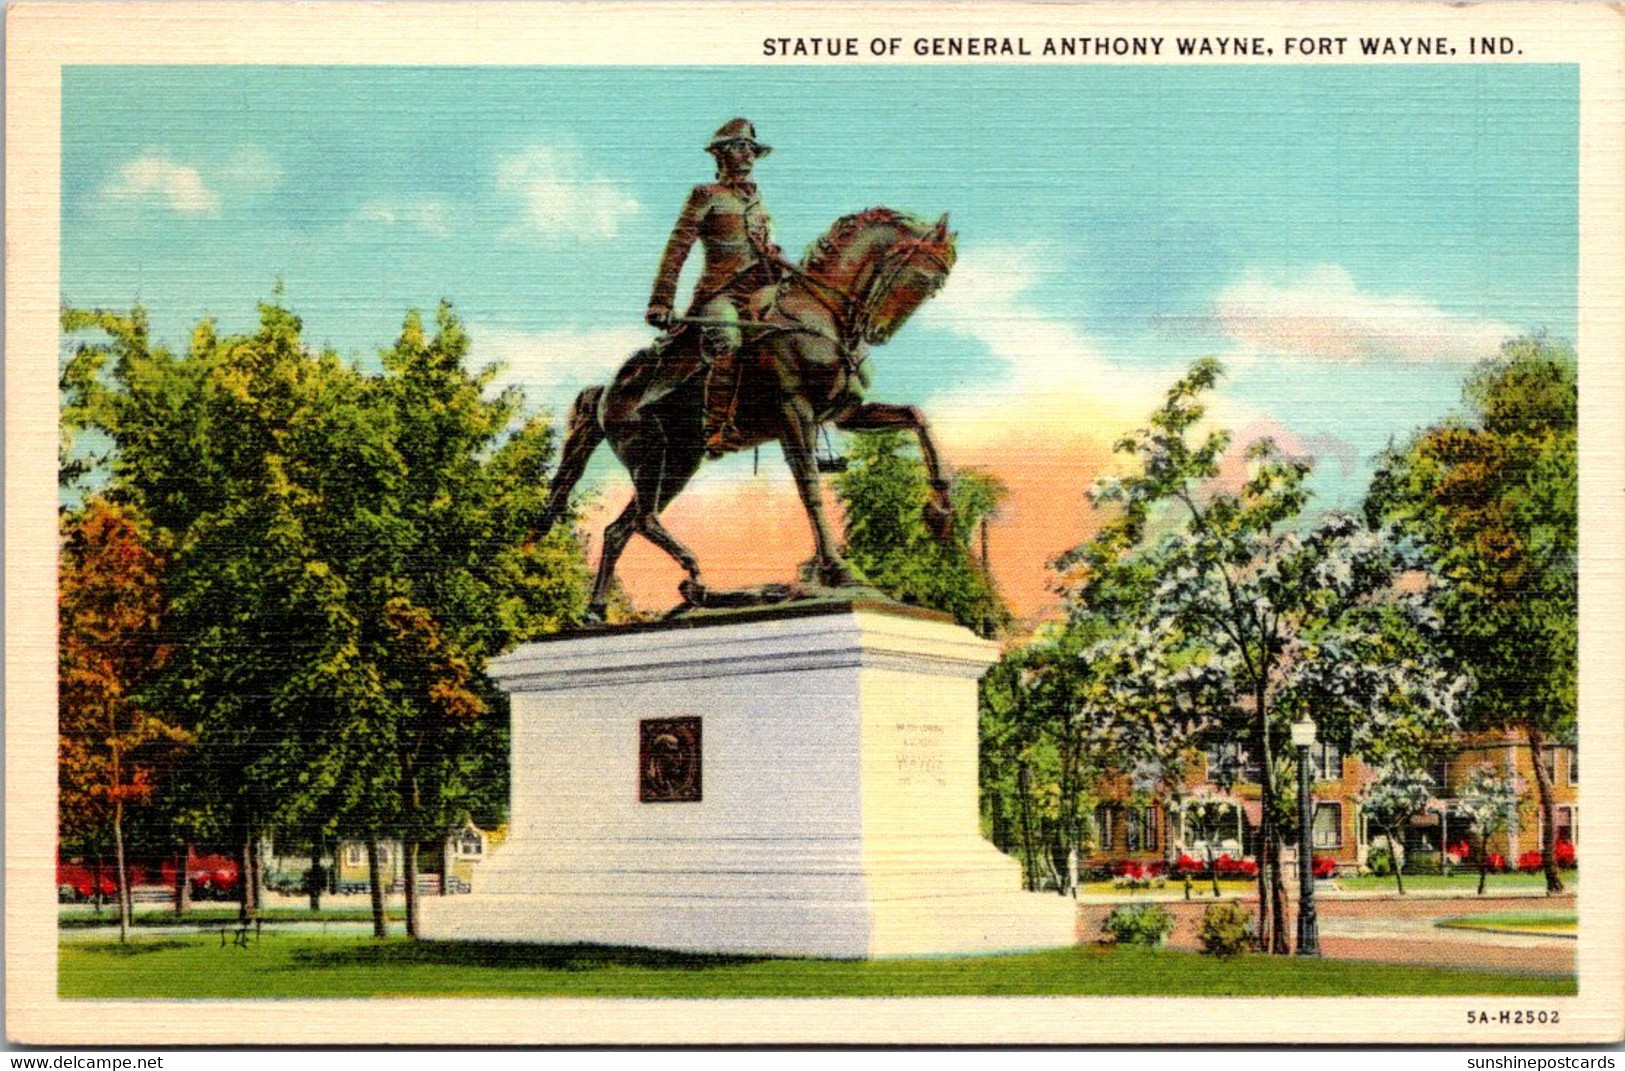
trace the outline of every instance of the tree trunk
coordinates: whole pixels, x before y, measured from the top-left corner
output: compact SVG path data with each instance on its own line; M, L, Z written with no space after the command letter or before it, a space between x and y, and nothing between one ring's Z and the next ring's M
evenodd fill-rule
M325 886L325 874L322 866L321 841L320 837L313 837L310 852L310 868L307 874L306 881L310 910L315 913L320 911L322 890Z
M388 937L388 930L383 889L381 879L378 844L375 837L369 836L366 843L374 937L380 939Z
M1204 849L1205 853L1210 880L1212 893L1215 898L1219 898L1221 894L1213 851L1210 836Z
M407 937L414 939L418 938L418 892L417 885L419 844L409 837L402 842L406 922Z
M188 842L182 844L176 853L174 868L175 876L174 883L174 905L177 918L182 918L190 906L189 859L192 845Z
M1259 775L1261 810L1255 852L1259 906L1258 945L1261 952L1269 953L1275 950L1278 935L1284 940L1283 923L1275 911L1272 892L1270 849L1275 841L1273 770L1267 719L1267 703L1263 685L1259 684L1254 688L1255 730L1259 755Z
M1477 895L1483 896L1486 888L1487 872L1487 860L1483 858L1481 853L1479 868L1479 879L1477 887Z
M242 838L239 849L239 920L247 921L257 914L258 907L253 870L253 861L252 832L245 826L242 833Z
M1543 760L1544 745L1541 732L1532 724L1526 724L1525 728L1530 747L1542 817L1541 853L1546 881L1546 892L1549 896L1563 892L1565 888L1557 870L1555 858L1555 802L1550 781Z
M103 906L102 881L104 865L102 851L98 838L98 845L97 852L94 858L92 886L92 902L95 913L99 915Z
M1037 870L1031 826L1029 802L1030 775L1027 766L1023 763L1018 769L1017 785L1021 814L1022 837L1026 864L1026 879L1027 891L1036 891Z
M116 888L119 904L119 938L122 943L127 939L131 918L131 898L129 893L128 872L125 856L122 829L122 800L115 799L113 824L116 874ZM115 779L117 776L117 765L115 761L114 769Z
M439 855L440 875L439 896L449 895L449 884L452 868L452 861L451 842L449 837L442 836L439 841Z
M1388 830L1389 850L1390 856L1394 869L1398 894L1405 895L1402 876L1403 862L1399 845L1399 841L1391 826Z
M252 872L252 892L255 914L258 915L263 906L263 893L265 886L263 879L262 852L261 839L256 832L250 836L249 858Z
M1271 858L1271 883L1272 913L1274 920L1272 953L1282 955L1289 955L1290 951L1287 930L1286 896L1281 863L1282 854L1280 837L1277 833L1270 845Z

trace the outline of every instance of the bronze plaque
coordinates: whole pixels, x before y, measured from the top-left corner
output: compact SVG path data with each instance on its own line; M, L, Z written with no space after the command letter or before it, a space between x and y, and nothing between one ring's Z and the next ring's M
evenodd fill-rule
M697 716L640 720L639 800L644 803L697 802L701 801L701 719Z

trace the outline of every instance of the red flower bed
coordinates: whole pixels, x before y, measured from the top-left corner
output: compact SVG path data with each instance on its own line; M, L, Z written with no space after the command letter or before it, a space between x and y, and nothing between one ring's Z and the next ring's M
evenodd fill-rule
M1543 857L1541 851L1529 851L1518 856L1517 867L1521 872L1532 873L1541 870L1543 866Z
M1565 869L1577 866L1577 859L1575 847L1570 841L1559 841L1555 846L1554 852L1555 860L1558 866Z
M1222 854L1215 862L1214 866L1220 878L1251 878L1256 877L1258 869L1255 861L1246 859L1233 859L1227 854Z
M1490 852L1485 858L1485 866L1488 871L1495 873L1504 873L1508 868L1508 862L1505 856L1497 852Z
M1336 860L1328 856L1313 856L1312 861L1312 871L1314 878L1324 880L1334 876L1337 868Z

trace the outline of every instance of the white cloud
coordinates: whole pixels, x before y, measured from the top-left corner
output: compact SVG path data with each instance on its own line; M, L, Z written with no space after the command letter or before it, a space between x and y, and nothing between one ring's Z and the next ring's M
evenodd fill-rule
M1041 277L1036 267L1052 260L1043 249L1032 247L985 247L962 254L941 294L918 313L917 325L936 327L979 342L1004 367L999 381L961 389L952 387L927 403L933 420L949 435L980 445L1023 431L1040 435L1110 439L1144 419L1156 405L1173 374L1155 378L1106 360L1093 340L1073 322L1039 308L1028 293Z
M647 328L632 327L589 330L557 330L530 332L469 324L474 364L500 363L504 367L493 386L498 389L515 385L522 388L531 404L544 404L562 412L579 389L590 384L606 382L633 351L650 343L653 333Z
M400 226L414 228L437 237L448 237L452 232L452 210L444 203L430 199L416 198L399 199L383 198L365 202L353 217L357 223L388 227Z
M1341 363L1380 361L1431 362L1468 362L1496 353L1502 340L1517 332L1506 323L1460 314L1413 295L1368 293L1359 289L1347 269L1326 264L1300 276L1252 271L1218 295L1211 308L1211 326L1237 346L1235 357L1243 360L1270 357Z
M163 156L148 154L125 163L102 190L103 196L110 200L158 205L180 215L218 215L221 207L221 195L206 184L197 168L180 165Z
M587 240L615 237L624 218L640 211L640 204L621 184L589 174L584 160L575 148L536 146L500 161L495 181L499 190L520 199L520 218L515 230L520 235Z

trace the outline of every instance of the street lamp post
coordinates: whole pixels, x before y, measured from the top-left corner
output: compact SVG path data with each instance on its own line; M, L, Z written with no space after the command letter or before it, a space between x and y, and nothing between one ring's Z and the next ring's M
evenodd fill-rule
M1296 954L1300 956L1319 956L1318 931L1314 900L1314 882L1312 852L1312 821L1310 751L1316 739L1316 724L1307 717L1291 726L1291 741L1297 750L1299 791L1300 829L1298 856L1300 883Z

